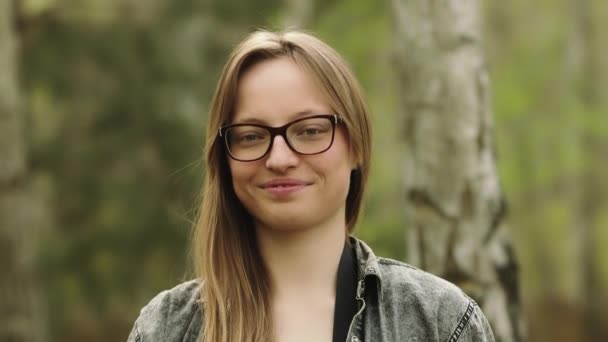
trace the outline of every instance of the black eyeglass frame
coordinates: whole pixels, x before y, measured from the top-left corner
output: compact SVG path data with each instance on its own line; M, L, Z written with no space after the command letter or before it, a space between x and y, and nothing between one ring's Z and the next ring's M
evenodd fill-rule
M275 136L279 135L283 138L291 150L300 155L314 155L323 153L330 149L333 144L335 134L336 126L342 122L342 118L335 114L319 114L317 115L309 116L298 119L279 127L274 127L258 124L243 123L226 125L219 128L217 136L223 140L227 151L230 157L235 160L243 162L251 162L259 160L265 157L272 148ZM321 151L313 153L303 153L296 150L287 137L287 129L293 124L306 120L316 118L327 118L332 124L332 133L331 140L327 148L326 148ZM226 133L229 129L240 126L252 126L266 129L270 134L270 142L266 151L258 158L245 160L236 158L231 152L229 146L228 137Z

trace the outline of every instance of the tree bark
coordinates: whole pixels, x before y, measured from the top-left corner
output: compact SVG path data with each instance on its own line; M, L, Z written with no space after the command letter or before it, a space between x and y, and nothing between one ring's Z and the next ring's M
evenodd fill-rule
M518 266L505 221L506 202L502 193L496 167L489 79L482 50L479 5L477 1L392 0L395 32L395 53L406 146L403 176L406 199L405 209L408 231L408 258L411 263L440 276L458 285L481 305L492 326L497 341L524 341L524 332L519 291Z
M19 106L19 92L17 72L17 44L14 29L14 1L0 1L0 341L44 341L45 332L40 307L39 293L33 277L34 273L35 239L29 225L31 212L29 209L25 138L23 133L24 121Z

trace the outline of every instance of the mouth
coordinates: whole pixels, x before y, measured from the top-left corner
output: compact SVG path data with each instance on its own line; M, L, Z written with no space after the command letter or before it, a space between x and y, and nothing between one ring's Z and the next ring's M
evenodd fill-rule
M293 179L275 179L263 184L259 187L265 190L269 193L275 196L285 196L290 195L311 185L311 182L306 182L301 180Z

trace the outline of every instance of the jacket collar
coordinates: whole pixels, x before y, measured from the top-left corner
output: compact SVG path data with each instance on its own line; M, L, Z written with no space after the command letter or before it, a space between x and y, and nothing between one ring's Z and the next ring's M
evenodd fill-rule
M381 301L382 299L382 276L380 272L378 260L370 247L362 241L352 236L349 236L349 240L354 249L357 262L359 283L358 281L357 297L363 297L365 290L372 282L376 282L377 294Z

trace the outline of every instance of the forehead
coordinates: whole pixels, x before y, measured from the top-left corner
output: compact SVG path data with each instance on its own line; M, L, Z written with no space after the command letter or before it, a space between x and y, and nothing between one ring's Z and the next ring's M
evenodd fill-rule
M258 122L273 125L280 125L300 117L316 114L328 114L332 112L321 89L310 74L288 57L279 57L257 63L250 67L240 76L235 107L232 119L232 123L251 122Z

